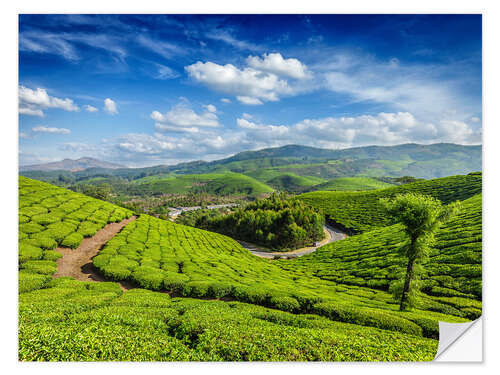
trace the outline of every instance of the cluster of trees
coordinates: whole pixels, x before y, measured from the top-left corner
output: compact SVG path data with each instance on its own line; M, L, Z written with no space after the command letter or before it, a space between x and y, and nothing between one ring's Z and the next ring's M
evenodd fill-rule
M264 246L271 249L284 250L299 248L306 245L310 245L314 242L320 240L324 237L323 227L324 221L324 216L303 202L289 199L288 195L273 193L269 198L258 200L234 211L228 215L217 214L213 212L209 214L199 216L194 223L196 227L228 235L235 238Z

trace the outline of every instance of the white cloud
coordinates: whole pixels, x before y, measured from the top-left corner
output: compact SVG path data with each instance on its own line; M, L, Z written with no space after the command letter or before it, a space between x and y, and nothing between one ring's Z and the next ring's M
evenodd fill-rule
M107 97L104 101L104 110L108 113L112 115L117 114L118 112L116 104L112 99L108 98Z
M43 125L32 128L33 133L34 132L46 133L61 134L70 134L71 132L69 129L63 128L48 127L44 126L41 126Z
M20 33L19 40L19 49L23 51L39 53L45 53L58 55L70 61L77 61L81 59L76 47L79 44L84 44L93 48L99 49L103 49L115 55L119 60L123 61L127 53L124 47L121 46L121 38L104 34L91 33L87 34L83 33L48 33L41 30L34 30L32 31L24 31Z
M242 117L245 119L249 120L253 118L254 117L250 114L246 113L242 113Z
M62 144L59 148L61 151L80 152L86 153L91 152L97 152L100 150L97 146L79 142L67 142Z
M215 106L211 104L207 104L209 105L204 105L204 108L206 108L208 112L215 113L217 110Z
M155 122L155 128L159 131L189 132L192 133L199 132L201 128L214 128L219 126L219 122L216 113L216 107L210 104L206 106L205 105L206 111L201 113L197 113L185 104L182 103L175 106L169 111L163 114L158 111L153 111L150 116Z
M236 96L237 100L243 104L250 105L262 105L263 103L262 101L257 98L246 96Z
M91 112L98 112L98 108L95 107L91 105L85 105L84 107L86 111Z
M264 54L262 58L258 56L249 56L246 61L249 66L257 70L277 74L275 75L286 76L297 79L301 79L308 78L310 75L305 64L301 63L299 60L294 58L284 59L280 53L271 53L269 54Z
M30 138L29 134L28 134L24 132L19 132L19 138L24 139Z
M263 142L277 142L281 145L294 143L332 148L371 145L375 144L384 145L393 145L411 142L424 143L449 142L465 144L477 144L481 142L481 131L473 129L465 123L457 120L439 120L432 123L418 120L409 112L388 113L382 112L376 115L364 115L353 117L329 117L317 119L306 119L293 125L274 125L260 124L250 121L246 118L237 118L237 124L240 129L244 130L247 138Z
M21 114L38 116L42 117L44 116L43 109L52 108L57 108L69 111L78 111L79 107L71 99L67 98L63 99L50 96L44 88L37 88L36 90L20 85L18 89L19 101L19 113Z
M479 117L473 117L469 120L474 123L479 123L481 121Z
M19 108L19 114L35 116L44 117L44 114L42 110L40 109L35 109L31 107L25 106Z
M385 111L407 111L431 121L448 116L451 111L458 112L462 120L471 117L470 112L475 113L480 105L475 98L467 99L465 79L451 77L449 72L460 68L457 64L453 65L411 64L404 64L396 58L385 61L376 60L372 57L364 55L332 52L330 57L325 50L322 60L318 54L315 61L321 61L311 67L315 72L318 86L337 93L346 94L345 102L366 102L372 104L384 104Z
M239 96L241 101L248 102L253 101L252 105L259 101L278 101L280 96L293 94L294 90L289 86L287 81L274 74L265 72L248 67L241 70L231 64L221 65L211 62L207 62L203 63L199 61L197 63L190 65L185 68L191 78L217 91Z
M221 41L234 47L238 49L244 50L257 51L261 50L261 47L257 45L243 40L239 40L235 38L226 30L214 30L204 35L208 38L217 41Z
M156 79L165 80L173 79L179 77L180 75L175 71L169 67L161 64L155 63L156 66L158 70L158 74L155 77Z
M229 104L230 102L231 104L231 100L227 98L221 98L221 102Z
M170 59L177 55L184 55L187 51L187 50L171 43L166 42L158 40L154 40L144 35L139 35L136 40L141 46L149 49L159 55L167 59Z

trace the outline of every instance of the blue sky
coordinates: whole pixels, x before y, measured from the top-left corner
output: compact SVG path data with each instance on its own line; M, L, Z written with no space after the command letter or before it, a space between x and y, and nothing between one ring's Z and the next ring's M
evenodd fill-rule
M221 158L241 151L292 144L331 148L371 145L391 145L411 142L422 143L450 142L464 144L480 144L482 121L482 72L481 15L473 15L117 15L21 15L19 21L19 159L21 165L90 156L130 166L144 166Z

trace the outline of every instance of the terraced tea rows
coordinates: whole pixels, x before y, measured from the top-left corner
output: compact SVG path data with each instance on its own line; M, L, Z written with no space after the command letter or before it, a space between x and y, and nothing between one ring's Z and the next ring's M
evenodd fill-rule
M416 192L433 196L446 204L458 200L464 200L476 194L481 193L482 187L482 173L472 173L465 176L454 176L412 183L380 190L363 192L329 192L321 191L302 194L297 197L315 208L322 209L329 222L351 232L358 233L390 225L390 220L384 213L379 203L379 198L385 198L409 192Z
M473 319L481 315L482 277L482 195L479 194L462 202L461 212L441 228L436 237L436 242L428 263L425 267L426 272L423 277L423 291L431 297L424 299L421 308L439 311L455 315L461 315ZM405 262L398 254L397 250L405 240L402 229L398 224L390 227L375 230L324 246L314 253L291 261L278 263L285 269L295 271L301 270L305 273L341 284L355 285L384 290L388 290L391 283L404 268ZM435 302L447 305L438 307Z
M419 324L426 325L426 334L437 337L437 320L449 320L456 321L457 317L442 315L440 311L446 311L447 305L436 302L436 313L415 311L411 317L402 317L395 302L387 292L348 284L342 284L311 275L306 269L294 270L292 266L285 270L273 262L255 257L245 250L235 241L222 235L176 224L147 216L142 216L126 227L103 248L98 256L94 258L94 264L107 278L118 281L132 280L141 287L154 290L164 290L187 297L229 298L292 312L310 312L337 320L420 335L425 334ZM456 316L464 316L459 310L453 310Z
M138 287L167 292L175 296L220 299L233 302L192 300L188 298L170 298L165 294L132 289L123 295L116 283L85 283L63 278L52 281L57 253L51 249L79 230L81 223L89 222L103 226L112 219L130 216L131 212L66 190L28 179L20 179L21 212L30 213L28 224L39 215L63 214L58 222L72 224L73 231L58 240L49 236L51 228L24 234L20 242L20 357L25 360L59 359L72 360L309 360L428 360L434 356L436 345L438 335L438 321L461 322L480 313L480 271L477 260L480 249L480 196L465 202L465 210L455 221L448 223L438 237L439 255L435 254L429 272L428 295L417 309L401 312L387 289L387 283L373 283L390 278L401 262L392 254L402 239L396 227L381 229L321 248L314 255L287 261L270 261L255 257L230 238L222 235L176 224L145 215L130 223L105 245L93 263L110 280L135 282ZM53 241L46 247L33 246L40 231ZM462 267L463 259L468 259L472 267ZM472 277L477 284L467 284L466 277Z
M20 193L19 206L19 251L20 277L20 290L29 290L48 279L45 275L51 275L57 270L56 260L62 255L53 250L58 246L76 248L84 238L92 236L108 223L120 221L131 216L132 212L114 205L44 183L20 177L19 182Z
M19 360L24 361L381 361L428 361L434 359L438 341L421 337L332 321L315 315L298 315L237 302L207 301L185 298L170 298L167 294L138 289L122 293L118 285L114 283L88 283L59 279L51 282L46 289L21 294L19 300Z

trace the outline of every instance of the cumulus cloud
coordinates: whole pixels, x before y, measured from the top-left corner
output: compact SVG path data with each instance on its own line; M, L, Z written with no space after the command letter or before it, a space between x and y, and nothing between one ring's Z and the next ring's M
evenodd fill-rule
M64 128L48 127L44 126L40 125L42 126L33 127L32 130L33 132L44 133L63 134L69 134L72 132L68 129Z
M451 142L465 144L476 144L481 142L481 130L475 130L464 122L453 120L438 120L432 123L418 120L409 112L387 113L382 112L376 115L364 115L352 117L329 117L317 119L306 119L292 125L275 125L259 124L251 121L247 118L237 118L237 124L239 128L245 131L247 137L263 141L267 139L278 140L281 145L293 143L312 145L318 145L328 148L346 147L379 144L384 145L393 145L411 142L427 143L444 142Z
M284 59L280 53L272 53L268 54L264 54L262 58L258 56L250 56L246 59L248 66L258 70L271 73L282 76L286 76L297 79L304 79L310 77L310 72L308 72L306 65L301 62L297 59L293 58Z
M481 140L481 131L464 122L450 118L429 122L421 119L408 112L382 112L372 115L346 116L336 116L307 119L291 124L271 124L261 123L247 114L242 114L236 121L236 128L221 131L223 127L200 127L193 124L193 113L198 116L202 115L189 108L189 121L181 117L173 116L186 110L179 111L177 107L164 114L154 110L150 117L155 120L157 132L153 134L127 134L111 140L102 149L109 150L106 160L138 165L169 164L198 159L209 160L219 159L244 150L254 150L269 147L277 147L289 144L299 144L332 149L376 144L385 145L393 145L412 142L427 144L439 142L451 142L465 144L479 144ZM206 114L215 115L207 110ZM172 123L173 118L177 125Z
M248 66L241 69L231 64L221 65L211 62L203 62L199 61L184 68L192 79L217 91L236 96L237 100L243 104L256 105L262 104L267 101L278 101L283 96L296 94L304 89L304 85L292 84L286 79L303 80L311 76L305 65L295 58L285 59L278 53L264 54L262 58L255 56L249 56L247 60ZM222 101L228 103L228 99L223 97Z
M205 106L206 111L197 114L192 108L182 103L175 106L169 111L163 114L156 110L152 112L150 116L155 122L155 128L159 131L190 132L192 133L199 132L201 128L214 128L219 126L219 121L216 113L216 107L210 104Z
M19 101L19 114L38 116L43 117L44 115L43 109L52 108L57 108L69 111L78 111L79 107L71 99L67 98L63 99L55 97L49 95L45 89L41 88L33 89L20 85L18 89Z
M104 101L104 110L109 114L113 115L118 114L118 112L116 104L112 99L108 98L107 97Z
M210 112L215 113L217 110L215 106L211 104L207 104L209 105L205 105L204 108L206 108L208 112Z
M98 108L95 107L91 105L85 105L84 107L86 111L91 112L98 112Z

